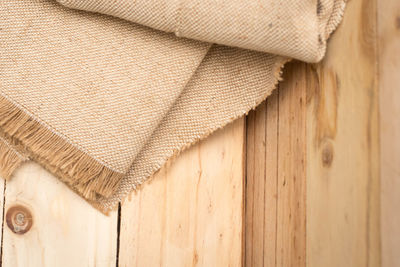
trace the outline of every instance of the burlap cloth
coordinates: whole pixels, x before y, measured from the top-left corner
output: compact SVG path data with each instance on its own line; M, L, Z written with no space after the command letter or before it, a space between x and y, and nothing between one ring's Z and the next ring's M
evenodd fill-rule
M28 160L34 160L50 171L93 205L105 213L116 207L117 203L151 176L173 155L254 108L269 95L279 81L284 63L292 58L315 63L323 57L328 37L340 21L345 4L343 0L101 0L0 0L0 172L6 180L20 164Z

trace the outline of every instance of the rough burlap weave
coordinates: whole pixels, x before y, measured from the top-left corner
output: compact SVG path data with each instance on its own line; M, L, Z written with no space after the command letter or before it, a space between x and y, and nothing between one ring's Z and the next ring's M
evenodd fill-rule
M0 172L4 178L10 178L17 167L26 160L34 160L50 171L93 205L105 213L114 208L118 202L155 172L172 156L252 109L265 99L276 86L284 63L292 58L315 63L324 56L327 38L340 21L345 4L344 0L170 0L8 0L1 0L0 6Z

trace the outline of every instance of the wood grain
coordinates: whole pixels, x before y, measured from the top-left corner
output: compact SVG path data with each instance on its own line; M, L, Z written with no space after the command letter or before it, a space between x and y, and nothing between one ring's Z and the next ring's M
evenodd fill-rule
M306 175L305 171L306 149L306 88L304 78L304 63L295 63L285 65L284 80L279 87L278 160L278 194L277 217L277 266L294 266L298 267L305 266L306 262L306 195Z
M278 90L263 104L248 115L247 138L246 216L246 266L306 266L306 235L305 230L306 218L305 195L306 183L305 164L306 152L305 148L306 130L306 93L304 65L296 62L285 65L284 80L280 85Z
M400 214L398 205L400 202L400 96L400 1L396 0L387 0L383 1L378 1L378 14L379 80L380 118L381 162L381 218L382 240L382 267L400 266L400 259L399 255L400 247Z
M119 266L241 266L242 262L243 194L244 170L244 119L239 119L183 153L168 166L164 168L147 184L123 203L121 211L121 220Z
M5 198L5 213L12 207L21 206L26 208L31 212L33 224L29 231L20 235L12 232L3 220L3 243L2 266L7 267L20 267L39 266L43 267L64 266L115 266L116 258L117 234L117 215L115 211L108 218L92 207L60 181L36 164L31 163L23 165L16 173L14 178L6 183Z
M379 199L379 150L377 60L376 35L376 2L369 0L352 0L348 3L343 21L330 40L326 57L320 64L306 67L307 73L307 162L307 266L346 266L353 267L380 266Z
M247 143L246 229L246 266L380 266L379 197L379 143L377 62L376 7L374 0L352 0L348 5L343 23L332 37L326 58L323 62L313 65L294 63L286 65L284 82L280 85L277 121L278 128L273 132L266 130L268 125L276 125L274 121L266 120L270 108L268 104L260 107L248 116ZM277 155L277 176L273 175L275 169L267 164L268 152ZM277 148L266 148L270 136L277 136ZM270 183L277 180L277 185ZM269 255L268 260L262 256ZM271 197L276 196L275 202Z
M255 110L249 113L247 120L247 141L246 196L246 215L245 234L246 238L245 255L245 260L246 266L275 266L276 260L276 243L277 237L276 233L277 223L276 212L277 214L277 186L278 128L278 90L275 90L271 96Z
M4 216L4 196L5 184L6 182L0 176L0 213L0 217L2 224L2 231L0 231L0 241L1 239L0 246L0 262L1 262L3 251L3 233L4 227L5 227L3 218ZM2 266L1 263L0 266Z

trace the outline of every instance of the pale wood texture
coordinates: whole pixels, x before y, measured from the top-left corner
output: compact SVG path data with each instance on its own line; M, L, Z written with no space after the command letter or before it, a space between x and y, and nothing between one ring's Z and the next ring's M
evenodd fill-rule
M186 151L173 161L171 165L163 169L147 184L139 191L135 193L121 206L121 218L119 266L242 266L242 242L244 155L244 119L239 119L222 130L218 131L206 140Z
M0 215L0 219L2 223L2 230L0 233L0 241L1 239L0 246L1 244L0 253L0 263L1 261L3 250L3 236L4 222L3 218L4 216L4 195L5 183L6 183L0 175L0 178ZM2 266L1 263L0 266Z
M275 266L276 259L277 233L276 235L277 224L278 178L277 174L278 166L278 109L279 105L278 90L275 90L271 96L254 111L250 112L247 118L247 159L246 192L246 219L245 223L246 231L246 235L245 260L246 266Z
M306 94L305 85L300 79L303 72L302 68L295 65L288 65L284 76L284 80L279 87L279 101L278 156L278 194L277 217L277 266L296 266L300 267L305 266L306 232L306 220L305 199L306 195L305 154L306 137L305 134L305 110Z
M379 87L380 109L381 170L381 218L382 240L382 267L400 266L400 214L399 210L400 198L400 0L386 0L384 1L378 1L379 67Z
M305 166L306 112L306 88L304 80L304 64L296 63L289 63L285 68L284 80L269 99L248 116L247 139L246 234L246 245L245 258L246 266L306 266L306 236L305 232L306 220L305 194L306 184Z
M5 213L13 206L18 205L26 207L31 213L33 217L32 229L22 235L14 234L3 220L3 243L2 266L19 267L39 266L43 267L66 266L114 266L116 259L117 235L117 213L113 212L108 218L88 204L60 181L36 164L30 162L18 170L12 180L6 183L5 194Z
M247 141L246 240L245 261L247 266L322 266L327 267L380 266L379 199L379 151L377 57L376 12L375 0L352 0L348 4L343 23L332 37L326 57L323 62L313 65L293 63L286 65L284 82L280 84L278 101L273 97L268 99L266 106L262 105L248 117Z
M307 73L304 77L307 81L307 226L307 266L355 267L380 266L379 203L379 170L378 105L376 28L376 2L372 0L350 0L347 5L345 15L341 24L330 40L326 57L321 63L314 66L307 66Z

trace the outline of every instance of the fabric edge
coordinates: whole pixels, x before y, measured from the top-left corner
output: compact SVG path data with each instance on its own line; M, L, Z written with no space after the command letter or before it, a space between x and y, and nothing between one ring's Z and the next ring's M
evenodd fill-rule
M343 18L344 13L347 1L348 0L336 0L334 4L334 10L329 19L328 20L326 27L326 34L325 38L328 39L330 36L336 29L339 25Z
M116 191L123 176L123 174L112 170L103 165L62 138L50 130L18 107L4 96L0 94L0 136L11 145L14 149L31 158L68 185L74 188L79 194L88 199L96 199L98 194L106 197L110 196ZM12 158L15 159L16 153L9 152L13 150L7 149L4 154L4 160ZM2 169L7 175L21 164L14 164L13 167Z
M9 180L12 176L17 168L23 164L25 162L29 160L29 158L20 153L14 148L4 139L0 137L0 176L6 180Z
M107 206L97 203L90 201L88 201L92 206L102 212L103 214L108 215L109 213L118 209L118 205L120 202L122 206L125 200L125 199L138 190L146 183L150 182L159 171L168 164L172 163L182 152L196 144L205 139L213 133L218 130L224 127L228 124L242 117L247 115L251 110L253 110L267 98L277 87L280 81L283 81L282 76L284 65L292 60L291 58L280 57L275 64L273 68L274 82L272 86L263 96L256 100L255 104L251 104L242 111L234 115L225 121L218 127L211 129L207 132L201 136L196 138L193 142L188 143L176 150L170 155L165 156L163 160L156 164L156 167L149 176L136 182L133 186L133 190L119 197L117 201L111 205Z
M335 0L332 8L332 12L329 15L328 19L326 20L326 24L323 23L323 19L319 16L319 38L321 39L323 38L321 45L321 49L319 50L320 52L315 63L321 61L325 55L327 48L327 42L330 37L332 34L337 28L341 22L343 18L344 13L347 1L348 0Z

